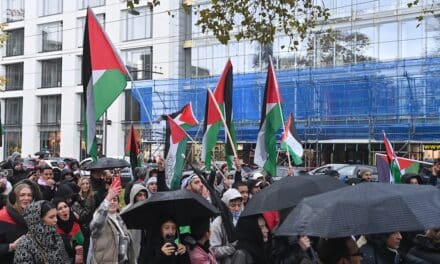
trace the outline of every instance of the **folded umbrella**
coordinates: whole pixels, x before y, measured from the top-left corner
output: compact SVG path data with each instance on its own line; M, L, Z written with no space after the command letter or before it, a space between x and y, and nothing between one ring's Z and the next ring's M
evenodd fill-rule
M432 186L378 183L363 183L354 186L350 186L337 190L306 198L298 204L276 231L275 235L281 236L302 235L317 236L327 238L345 237L352 235L371 234L425 230L431 228L440 227L440 193L438 189Z
M104 158L100 158L96 161L90 162L85 163L82 168L84 170L101 170L119 168L130 167L130 163L123 159L119 159L107 157L102 157Z
M304 176L285 177L259 192L247 203L244 210L241 215L244 216L259 214L268 211L287 209L295 206L304 198L310 196L337 189L348 186L333 178L325 175L306 175Z
M144 229L157 228L161 221L166 217L170 217L176 220L178 226L190 225L192 219L197 219L205 217L209 218L219 213L217 209L204 198L201 195L195 194L187 190L179 190L175 191L158 192L146 200L138 203L120 214L122 218L129 229Z

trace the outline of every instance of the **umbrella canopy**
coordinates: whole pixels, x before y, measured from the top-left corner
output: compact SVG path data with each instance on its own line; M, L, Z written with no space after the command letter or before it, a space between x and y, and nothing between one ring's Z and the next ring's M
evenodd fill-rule
M432 186L422 186L401 184L373 183L363 183L354 186L350 186L337 190L306 198L291 212L274 234L282 236L295 235L306 235L330 238L343 237L353 235L386 233L400 231L413 231L424 230L435 227L440 227L440 191Z
M170 217L176 220L178 225L186 225L190 224L191 220L204 217L209 218L219 213L217 209L201 196L193 193L187 190L178 190L176 191L158 192L146 200L136 204L122 213L121 216L129 229L143 229L156 228L165 217Z
M106 157L103 157L94 162L88 162L86 163L82 166L83 170L101 170L119 168L130 167L130 163L123 159L119 159Z
M307 175L303 176L285 177L259 192L247 203L245 208L241 215L244 216L259 214L267 211L280 210L296 206L304 197L306 197L337 189L348 186L333 178L325 175Z

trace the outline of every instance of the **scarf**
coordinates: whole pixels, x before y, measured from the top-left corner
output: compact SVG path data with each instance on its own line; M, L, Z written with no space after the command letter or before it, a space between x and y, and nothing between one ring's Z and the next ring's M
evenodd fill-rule
M74 216L72 211L70 211L70 214L68 220L65 221L58 217L57 215L57 225L65 234L69 234L71 231L73 227L74 223Z

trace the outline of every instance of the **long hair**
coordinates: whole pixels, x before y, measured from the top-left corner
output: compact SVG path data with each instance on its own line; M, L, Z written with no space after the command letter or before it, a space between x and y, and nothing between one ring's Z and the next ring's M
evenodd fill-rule
M22 214L24 213L24 209L19 206L18 201L19 197L19 193L25 188L27 188L31 191L32 195L32 202L34 199L34 193L31 187L31 186L26 183L18 183L13 190L15 197L14 203L10 205L20 214Z
M91 197L93 194L93 188L89 177L84 177L83 175L78 181L78 186L80 187L80 191L79 193L82 199L85 199ZM84 181L88 181L89 183L89 189L85 194L82 190L81 185Z

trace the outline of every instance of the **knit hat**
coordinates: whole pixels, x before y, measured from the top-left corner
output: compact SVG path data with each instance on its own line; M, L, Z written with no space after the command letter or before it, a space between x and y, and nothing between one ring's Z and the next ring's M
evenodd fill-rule
M231 188L230 187L223 195L223 196L221 200L228 206L230 201L235 199L242 198L241 194L240 193L237 189Z

